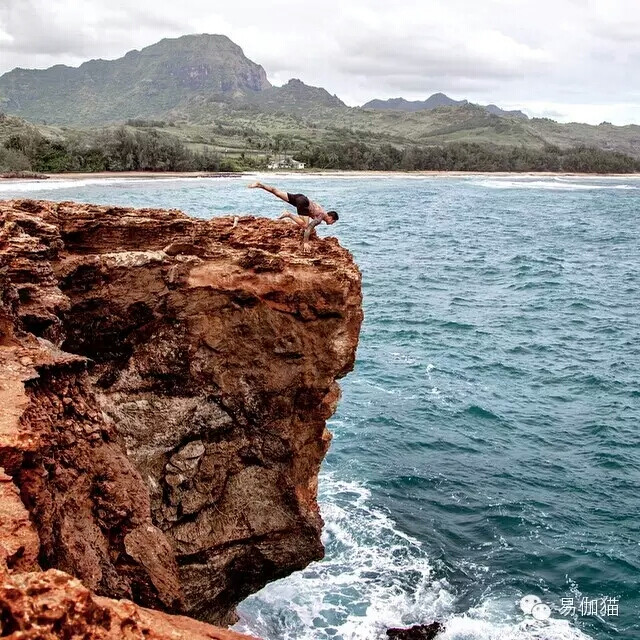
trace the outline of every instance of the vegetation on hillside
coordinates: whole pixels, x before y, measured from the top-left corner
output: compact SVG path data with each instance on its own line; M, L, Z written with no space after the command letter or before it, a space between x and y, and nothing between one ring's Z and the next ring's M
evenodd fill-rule
M248 130L219 126L206 129L181 129L161 121L132 120L126 125L95 130L71 130L43 132L15 118L14 127L0 126L0 171L72 172L121 171L226 171L265 169L269 160L277 156L293 157L307 164L308 168L356 170L410 170L594 172L599 173L620 173L640 171L640 160L621 153L580 146L568 149L548 145L541 149L524 146L510 146L481 143L458 142L434 145L404 144L386 141L374 144L352 139L346 134L333 140L318 139L313 142L279 133L271 137L254 128ZM229 153L229 148L219 149L221 143L233 144L237 138L245 145ZM6 118L0 117L0 125L6 124Z
M17 69L0 76L0 110L29 119L40 133L49 139L67 141L75 135L67 127L82 131L84 127L113 127L129 121L134 129L173 135L190 151L200 153L207 149L238 168L266 163L268 155L299 153L309 147L329 147L333 144L362 144L378 149L387 144L397 149L444 147L460 143L473 143L489 149L493 146L524 147L543 153L551 146L566 150L583 146L640 157L640 126L633 125L622 127L606 123L596 126L575 123L561 124L545 118L528 119L517 112L506 112L492 105L483 107L437 94L425 101L412 103L404 100L374 101L373 106L394 107L390 109L351 108L322 88L312 87L294 79L281 87L271 87L263 68L245 57L241 49L226 37L203 34L165 40L112 61L92 60L74 68L58 65L45 70ZM84 130L84 138L96 138L95 131ZM496 162L504 164L501 151Z
M256 151L255 142L272 145L277 135L287 142L287 149L309 143L354 142L377 146L386 143L401 147L413 146L438 146L460 142L472 142L480 144L525 147L541 150L550 145L566 149L578 146L596 147L608 151L617 151L640 158L640 125L621 127L604 123L598 126L574 123L562 124L543 118L526 119L495 115L476 105L466 105L411 112L387 110L378 111L344 107L323 107L311 102L303 108L305 91L301 93L278 109L272 108L268 110L257 104L220 103L213 99L195 99L168 114L163 120L171 123L187 137L192 133L205 138L219 139L222 131L230 132L223 143L230 148L241 148L246 152Z
M240 47L223 35L198 34L169 39L164 39L139 51L135 50L116 60L90 60L77 67L56 65L48 69L15 69L0 76L0 109L38 123L85 125L99 125L122 122L128 118L154 117L176 107L189 97L203 95L223 97L267 89L271 86L262 67L247 58Z
M399 148L386 144L378 148L363 144L336 144L311 146L306 150L297 154L297 158L313 167L330 169L391 170L430 170L504 172L572 172L595 173L630 173L640 171L640 161L624 154L582 146L566 149L550 146L540 150L523 147L502 147L494 145L471 143L451 143L446 145L425 147L411 146Z
M123 126L114 129L101 131L90 137L77 135L62 139L50 139L35 131L23 132L9 136L0 147L0 171L30 171L56 173L63 172L137 171L236 171L236 166L222 160L219 154L206 148L201 151L195 151L188 148L177 137L167 134L162 134L155 130L145 131Z

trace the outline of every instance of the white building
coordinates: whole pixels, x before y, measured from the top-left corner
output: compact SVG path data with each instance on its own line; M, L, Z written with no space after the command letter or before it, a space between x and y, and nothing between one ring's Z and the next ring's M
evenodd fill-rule
M290 157L285 157L278 160L273 161L267 165L269 169L291 169L300 170L305 168L305 163L297 161Z

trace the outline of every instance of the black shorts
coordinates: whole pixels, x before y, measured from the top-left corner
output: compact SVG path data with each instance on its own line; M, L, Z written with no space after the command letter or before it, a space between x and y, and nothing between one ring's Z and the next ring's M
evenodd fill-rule
M310 201L305 195L301 194L295 194L287 193L289 203L296 207L298 215L305 216L310 216L309 205L310 207Z

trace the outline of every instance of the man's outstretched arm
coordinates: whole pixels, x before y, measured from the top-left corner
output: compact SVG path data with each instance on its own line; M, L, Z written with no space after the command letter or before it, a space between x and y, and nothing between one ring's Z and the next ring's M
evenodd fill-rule
M288 203L289 204L288 193L277 188L269 185L265 185L259 182L256 182L249 185L248 184L248 188L259 188L271 193L277 197Z

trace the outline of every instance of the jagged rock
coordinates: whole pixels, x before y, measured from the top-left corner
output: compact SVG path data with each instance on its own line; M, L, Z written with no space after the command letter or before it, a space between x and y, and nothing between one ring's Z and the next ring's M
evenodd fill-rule
M170 616L163 613L142 608L129 601L119 601L95 596L75 578L56 570L38 573L37 557L39 549L38 537L11 477L0 471L0 636L12 640L57 640L61 638L84 638L88 640L118 640L125 638L144 640L251 640L248 636L232 633L180 616ZM152 554L172 553L163 547L161 539L156 546L147 546L148 538L135 531L126 537L127 551L135 558L140 554L147 557ZM136 549L138 542L144 545Z
M205 446L200 439L189 443L172 455L165 468L165 482L170 486L175 488L190 480L197 474L200 461L206 450Z
M9 640L59 640L63 638L82 638L86 640L206 640L251 640L250 636L244 635L221 629L181 616L174 616L140 607L128 600L115 600L94 595L78 580L61 571L51 570L41 573L3 574L0 568L0 636Z
M321 521L316 500L318 471L331 439L324 423L335 409L340 393L336 380L352 369L362 316L360 275L351 257L333 238L312 240L312 253L302 254L299 230L286 224L256 218L197 220L176 211L138 210L24 200L0 203L0 451L0 464L18 487L40 540L39 560L43 569L59 568L81 579L86 587L101 595L134 600L141 605L188 614L218 624L233 622L235 605L250 593L322 556Z
M397 640L433 640L440 633L444 631L444 625L436 621L429 624L417 625L406 628L391 628L387 630L387 637Z
M4 470L0 467L0 567L3 563L8 569L19 571L33 571L38 568L37 559L39 548L39 539L26 510L20 498L17 487L13 483L11 477L5 474Z

